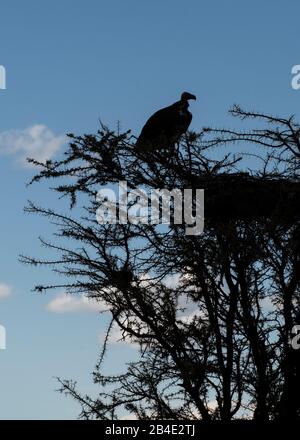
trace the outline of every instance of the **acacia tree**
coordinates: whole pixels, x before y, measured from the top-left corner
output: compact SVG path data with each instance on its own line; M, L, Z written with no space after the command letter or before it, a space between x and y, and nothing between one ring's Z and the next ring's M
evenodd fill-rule
M43 215L56 223L56 242L42 240L43 245L55 252L55 258L43 259L21 256L23 262L36 265L51 265L66 281L58 285L35 286L38 292L62 286L69 294L82 293L106 305L111 318L99 361L94 372L94 382L100 387L97 399L81 395L71 380L60 380L61 390L73 396L82 406L82 418L117 419L125 410L140 419L174 419L229 420L240 417L254 418L258 420L298 418L300 409L294 391L299 381L299 360L289 344L290 332L299 315L299 254L298 209L295 205L299 193L298 186L299 127L293 120L246 112L235 106L231 114L245 118L263 119L269 126L244 132L229 130L204 129L200 134L190 132L169 158L168 151L139 152L129 132L114 132L103 126L95 135L69 136L70 142L64 159L43 164L29 160L41 168L31 183L47 179L62 180L56 187L57 194L70 196L70 214L66 215L30 203L25 211ZM205 189L205 229L201 235L187 235L184 226L171 221L168 226L134 223L99 224L96 218L97 192L102 185L113 184L126 180L129 190L140 186L147 189L200 188ZM140 358L124 366L124 373L115 376L102 373L111 332L114 324L120 329L123 339L139 344ZM245 172L241 167L240 157L227 154L217 160L213 159L211 152L217 147L235 142L250 142L265 148L260 169ZM167 283L171 276L177 282Z

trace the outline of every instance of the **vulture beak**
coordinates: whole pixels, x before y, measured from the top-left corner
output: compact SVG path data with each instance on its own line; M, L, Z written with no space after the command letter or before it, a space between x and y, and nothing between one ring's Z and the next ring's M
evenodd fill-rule
M181 96L181 99L184 101L192 100L196 100L196 96L188 92L183 92Z

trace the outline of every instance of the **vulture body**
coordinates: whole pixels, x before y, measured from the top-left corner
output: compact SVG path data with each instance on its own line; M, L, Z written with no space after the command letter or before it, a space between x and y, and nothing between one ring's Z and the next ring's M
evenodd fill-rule
M183 134L187 131L192 119L192 115L188 109L189 105L188 101L192 99L196 100L196 96L184 91L181 96L180 100L169 106L159 110L152 115L147 121L142 130L140 135L137 140L136 146L144 151L151 151L161 149L173 149L175 145Z

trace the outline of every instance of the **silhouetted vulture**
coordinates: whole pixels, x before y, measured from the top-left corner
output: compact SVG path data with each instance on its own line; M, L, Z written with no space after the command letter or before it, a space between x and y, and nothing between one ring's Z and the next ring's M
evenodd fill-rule
M189 105L188 101L192 99L195 100L196 96L187 92L183 92L180 100L169 106L159 110L152 115L147 121L142 130L140 135L137 140L136 146L143 151L147 151L163 149L168 149L173 150L175 145L183 134L187 131L192 119L192 115L188 109Z

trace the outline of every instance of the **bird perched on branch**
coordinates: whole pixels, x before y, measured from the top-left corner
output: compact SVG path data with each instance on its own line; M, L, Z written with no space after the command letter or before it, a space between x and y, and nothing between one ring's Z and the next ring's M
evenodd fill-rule
M159 110L150 117L144 126L137 140L136 147L143 151L151 151L165 149L173 150L175 145L183 134L187 131L192 119L192 115L188 109L189 105L188 100L196 100L196 96L187 92L183 92L180 100L169 106Z

